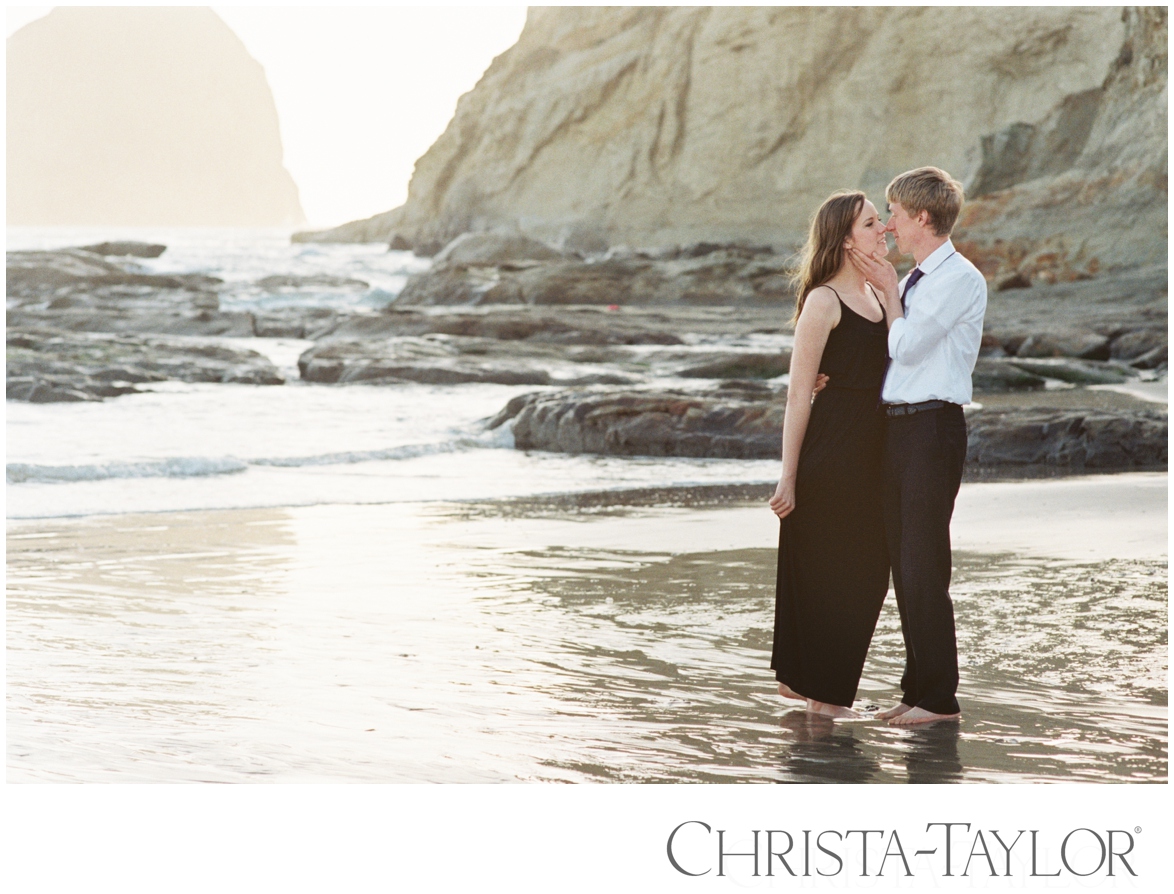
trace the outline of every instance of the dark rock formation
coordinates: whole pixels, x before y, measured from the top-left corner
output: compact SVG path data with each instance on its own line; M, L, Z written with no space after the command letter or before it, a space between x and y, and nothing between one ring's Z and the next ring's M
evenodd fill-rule
M166 245L145 243L132 241L111 241L81 247L81 250L105 256L149 258L155 258L161 256L166 249Z
M702 395L675 392L573 391L526 394L513 399L488 423L491 429L512 422L516 448L571 453L778 459L786 394L735 388ZM986 410L969 415L968 467L1028 466L1101 471L1165 467L1167 460L1168 424L1165 410L1128 411Z
M967 464L973 466L1044 466L1078 470L1119 470L1166 467L1168 460L1168 416L1163 410L1103 412L1021 410L1003 412L983 411L968 418L969 434Z
M495 340L437 336L429 338L401 338L382 341L354 341L332 340L314 346L299 357L298 365L302 380L330 384L416 382L434 384L453 384L479 382L515 385L542 385L551 383L550 374L535 363L533 357L518 358L516 350L501 351Z
M1038 360L1023 359L1018 356L1008 363L1029 374L1054 379L1076 385L1120 384L1129 380L1130 375L1120 367L1113 364L1074 359Z
M465 233L454 240L435 256L436 263L496 266L518 261L545 261L562 259L562 253L541 242L518 234L506 233Z
M62 249L53 251L27 251L9 252L6 256L6 295L25 305L49 299L88 294L97 289L116 287L142 287L155 290L180 289L202 292L222 283L219 279L196 274L160 275L141 273L107 260L93 252L81 249Z
M1167 344L1167 334L1164 330L1150 329L1139 329L1125 332L1113 339L1111 345L1111 359L1126 362L1132 362L1159 348L1165 348Z
M748 256L743 252L723 248L690 257L661 259L632 255L585 261L576 260L515 262L496 266L439 261L429 270L411 277L397 299L396 306L470 304L583 305L729 305L737 304L784 305L791 301L786 258L770 256Z
M737 458L750 459L779 457L781 449L781 429L785 395L769 395L772 399L740 400L727 395L720 399L682 393L660 392L558 392L551 394L529 394L512 401L490 424L494 428L514 418L513 432L517 449L536 449L570 453Z
M972 375L972 387L977 392L999 392L1043 389L1046 385L1044 378L1030 373L1007 361L984 357L979 357Z
M364 281L352 278L324 274L308 276L304 276L288 274L277 274L264 277L256 282L257 287L269 291L327 289L362 290L369 288L369 284Z
M1107 336L1084 332L1048 332L1028 336L1020 345L1014 354L1018 357L1031 358L1056 357L1072 357L1096 360L1107 360L1110 356L1110 340Z
M7 335L6 370L7 399L41 402L97 400L137 391L137 384L169 380L197 382L279 385L285 382L271 362L257 352L214 345L173 342L155 338L83 334L53 330L10 331Z
M791 355L789 349L773 353L753 353L731 354L719 359L687 367L676 374L686 378L747 379L770 379L786 374L789 370Z
M271 226L296 225L304 220L295 183L285 169L276 110L264 71L212 9L188 7L60 7L17 31L7 41L7 218L10 225L88 225Z

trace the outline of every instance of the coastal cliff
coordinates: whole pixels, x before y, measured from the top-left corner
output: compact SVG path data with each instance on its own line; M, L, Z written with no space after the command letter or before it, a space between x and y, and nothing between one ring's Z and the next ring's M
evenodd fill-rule
M305 222L295 183L284 167L276 107L264 71L223 21L209 8L58 8L14 33L7 42L7 218L9 225L210 226L289 226Z
M463 232L513 230L567 250L592 254L613 246L660 247L709 241L790 248L801 240L812 209L833 189L859 186L879 201L890 177L917 164L937 164L962 179L973 199L957 233L992 278L1021 268L1055 282L1110 268L1164 262L1166 238L1166 10L1158 8L534 8L516 45L495 60L473 91L462 97L448 129L417 163L406 204L376 217L300 238L327 241L390 241L428 255Z

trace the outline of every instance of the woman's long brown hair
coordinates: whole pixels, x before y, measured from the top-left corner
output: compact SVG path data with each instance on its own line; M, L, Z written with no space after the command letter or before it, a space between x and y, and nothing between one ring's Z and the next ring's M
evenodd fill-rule
M797 321L802 311L807 295L814 289L830 280L840 269L845 259L844 243L850 236L854 223L862 208L867 195L857 190L842 190L833 194L823 202L813 217L807 241L800 255L800 264L792 279L796 292L796 308L792 322Z

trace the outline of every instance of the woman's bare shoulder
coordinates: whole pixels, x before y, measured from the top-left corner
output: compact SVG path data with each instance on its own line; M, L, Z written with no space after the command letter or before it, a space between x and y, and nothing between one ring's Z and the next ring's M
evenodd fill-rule
M839 298L835 291L827 285L820 285L810 291L806 298L801 316L828 321L833 325L839 320Z

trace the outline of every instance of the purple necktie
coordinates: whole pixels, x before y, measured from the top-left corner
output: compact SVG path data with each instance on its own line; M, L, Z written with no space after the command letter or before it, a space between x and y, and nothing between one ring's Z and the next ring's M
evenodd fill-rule
M906 302L906 297L910 288L918 282L925 274L920 267L915 267L908 279L902 292L900 297L903 314L907 311ZM883 388L892 360L891 356L886 356L885 368L882 375L880 392L883 393ZM882 405L882 399L878 393L878 408Z
M916 267L911 273L903 291L901 295L901 301L903 313L907 312L906 301L906 297L909 291L925 274L920 267Z

